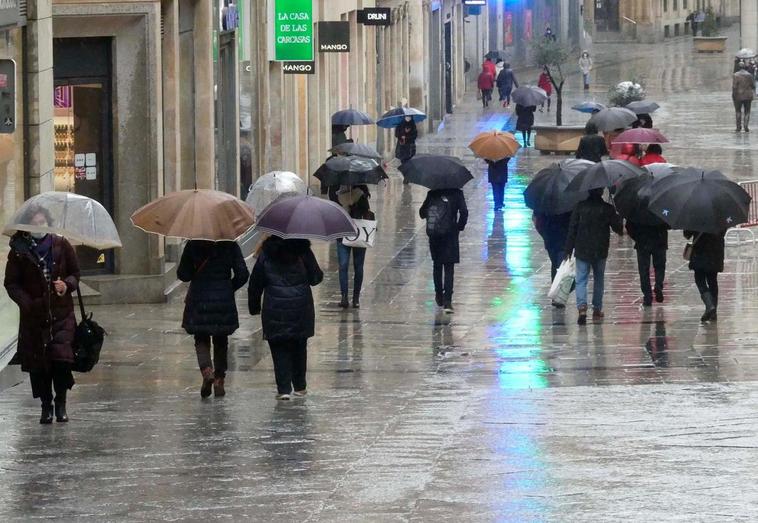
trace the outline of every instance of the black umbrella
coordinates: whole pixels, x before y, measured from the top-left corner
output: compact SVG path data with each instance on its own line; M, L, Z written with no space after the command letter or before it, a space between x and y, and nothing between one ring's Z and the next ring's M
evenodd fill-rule
M618 129L623 129L631 125L638 119L636 113L630 109L618 107L609 107L601 110L593 115L589 121L597 126L598 130L605 132L612 131Z
M450 156L418 154L408 161L400 165L399 170L408 182L424 186L432 190L443 189L461 188L474 177L458 158Z
M588 191L592 189L611 187L623 179L626 178L639 176L645 172L643 169L623 160L606 160L593 164L578 174L571 182L567 188L568 191Z
M620 182L619 186L613 197L614 203L617 210L621 216L632 222L648 225L666 225L655 215L648 208L649 197L645 196L645 190L653 184L654 180L653 174L645 173L639 176L628 178Z
M632 111L638 115L652 113L661 107L656 102L643 100L641 101L635 101L631 102L624 107Z
M341 110L334 113L331 118L331 125L345 125L349 126L354 125L369 125L375 123L369 115L364 112L352 109L347 109L345 110Z
M339 154L350 155L380 160L384 157L374 148L368 145L351 142L346 142L333 147L330 151L335 154Z
M546 101L548 97L546 91L538 87L529 85L524 85L513 90L511 97L514 103L524 106L536 106Z
M556 215L571 212L578 203L588 197L587 192L570 192L565 189L579 172L594 164L593 162L582 160L568 160L560 163L555 163L546 168L539 171L524 191L524 199L527 206L536 212L542 214Z
M311 196L295 196L281 199L268 206L258 219L254 229L265 233L272 234L287 239L315 239L327 241L345 237L355 236L357 230L353 221L344 209L336 203Z
M336 156L327 160L313 175L326 186L345 185L378 184L380 181L388 178L384 170L378 162L374 159L357 156Z
M489 51L485 56L485 58L488 58L494 62L495 62L499 59L505 61L507 57L506 58L506 53L503 51L499 51L495 50L497 51Z
M706 171L694 168L677 170L676 175L667 176L652 185L653 195L650 200L649 209L674 229L681 229L707 233L718 234L729 228L747 221L751 197L742 187L728 178L718 171Z

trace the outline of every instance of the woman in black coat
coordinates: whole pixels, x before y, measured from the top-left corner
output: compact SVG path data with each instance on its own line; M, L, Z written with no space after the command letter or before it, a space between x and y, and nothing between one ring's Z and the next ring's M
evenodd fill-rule
M299 397L306 395L307 340L315 334L315 311L311 287L319 284L323 279L323 274L312 251L308 240L282 239L272 235L263 243L260 256L253 269L248 289L249 311L251 315L262 314L263 337L268 341L272 356L279 400L289 400L292 394Z
M463 192L459 189L430 190L419 212L420 217L427 220L427 234L429 238L430 251L433 262L433 275L435 290L435 297L437 305L444 308L447 313L453 313L452 300L454 281L454 265L460 262L459 239L459 233L464 230L468 217L468 210Z
M724 270L725 244L724 238L726 231L716 234L703 233L692 231L684 231L684 237L691 240L692 248L689 263L689 269L694 271L695 282L706 309L701 318L701 322L713 321L717 320L718 292L718 273Z
M607 156L609 153L604 138L599 135L597 126L593 122L588 122L585 126L585 134L581 139L575 155L576 159L585 159L596 163L601 161L603 156Z
M182 327L190 334L194 336L197 359L203 379L200 393L203 398L210 396L212 387L215 396L225 396L224 382L227 368L228 336L234 333L239 327L238 314L234 294L246 283L249 273L239 246L236 242L226 241L216 242L201 240L191 240L187 244L183 252L177 273L179 280L191 283L186 296ZM213 343L213 360L211 360L211 339Z
M414 120L410 116L406 116L403 122L395 128L395 136L397 141L395 151L395 156L403 164L415 156L416 152L416 142L418 135L418 131Z
M4 285L9 296L19 306L20 316L17 349L22 371L29 373L33 397L41 399L42 414L39 423L46 424L52 423L54 410L57 422L68 422L66 407L67 391L73 387L74 379L71 371L74 355L72 346L76 325L72 295L78 289L80 273L78 262L74 249L65 238L51 234L32 234L18 231L10 241L11 249L5 271ZM29 214L21 222L44 227L53 225L46 209L30 209ZM53 390L55 405L53 410Z
M505 187L508 181L508 163L511 158L507 157L497 161L485 160L488 166L488 181L492 186L494 206L494 212L502 211L504 204L504 197Z
M523 106L517 103L515 111L517 116L516 130L521 131L524 144L526 147L530 146L530 139L532 128L534 124L534 114L536 110L536 106Z

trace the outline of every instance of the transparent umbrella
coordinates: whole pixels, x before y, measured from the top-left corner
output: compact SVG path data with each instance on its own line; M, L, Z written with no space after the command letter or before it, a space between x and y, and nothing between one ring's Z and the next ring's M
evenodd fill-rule
M17 231L24 231L32 233L53 233L64 237L74 245L83 245L103 250L122 246L118 232L110 215L100 203L90 198L72 193L51 191L39 194L24 202L4 228L3 234L11 236ZM43 214L48 222L48 226L34 225L37 214Z
M283 196L287 196L306 195L307 189L305 183L298 175L287 171L273 171L262 176L253 184L247 197L246 202L254 211L256 216L260 216L266 207Z

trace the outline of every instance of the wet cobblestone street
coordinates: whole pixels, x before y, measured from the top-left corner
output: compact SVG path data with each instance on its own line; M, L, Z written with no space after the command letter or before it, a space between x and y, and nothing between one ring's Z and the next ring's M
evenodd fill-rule
M717 324L699 325L702 304L681 252L685 243L679 232L671 232L665 303L643 308L632 241L614 236L606 272L605 321L578 328L575 308L555 310L547 297L551 267L521 194L535 172L560 158L523 148L511 163L505 213L495 214L484 165L465 147L478 131L512 127L515 121L502 107L483 110L472 94L439 129L419 141L419 151L461 156L477 176L465 189L471 216L461 239L461 264L456 267L455 315L443 315L435 306L427 239L418 212L426 190L404 184L396 172L386 187L373 190L372 205L380 223L376 248L368 253L361 310L340 310L335 246L321 243L314 249L327 277L314 291L317 307L317 334L309 343L308 398L277 404L270 353L260 334L260 319L247 316L246 292L238 293L241 329L232 338L226 397L201 401L192 339L180 328L182 304L94 307L94 315L109 332L101 362L91 374L79 375L69 402L70 424L38 425L39 409L26 381L0 392L0 520L62 519L84 521L227 519L241 521L755 521L758 507L756 460L758 447L758 251L754 244L728 248ZM662 105L652 118L672 142L663 149L670 163L716 168L738 181L754 179L753 162L758 162L758 135L734 134L730 55L694 55L690 39L678 38L659 45L605 46L597 55L596 79L589 97L605 103L609 86L636 75L644 78L649 97ZM564 124L583 124L587 117L568 108L585 98L571 64L564 103ZM552 113L537 113L537 124L554 122ZM15 374L5 373L4 384L16 384Z

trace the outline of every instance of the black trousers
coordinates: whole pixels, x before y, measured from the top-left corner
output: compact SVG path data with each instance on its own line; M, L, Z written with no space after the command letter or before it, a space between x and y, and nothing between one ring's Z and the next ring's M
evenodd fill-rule
M52 362L49 369L45 371L34 372L30 372L30 380L32 388L33 398L40 398L42 402L48 404L53 401L53 389L55 392L55 399L56 403L65 403L66 399L67 391L72 388L75 382L71 370L71 364L62 362Z
M651 258L654 271L655 289L662 291L665 279L666 257L666 249L657 249L659 250L647 251L637 250L637 258L640 281L640 286L644 297L648 298L652 298L652 291L650 281L650 272Z
M713 298L714 304L718 304L718 273L714 272L705 272L696 270L694 273L695 282L701 295L709 291Z
M443 299L449 302L452 298L454 283L454 270L455 264L451 263L441 264L443 263L433 262L433 277L435 289L435 293L443 295Z
M294 339L275 341L269 341L270 348L274 365L274 371L278 394L290 394L293 390L293 386L295 391L305 391L307 386L306 380L307 360L307 338Z
M224 378L228 367L228 336L224 335L212 336L205 334L197 334L194 336L195 342L195 346L199 369L214 368L214 373L217 378ZM211 339L213 344L213 360L211 360Z

